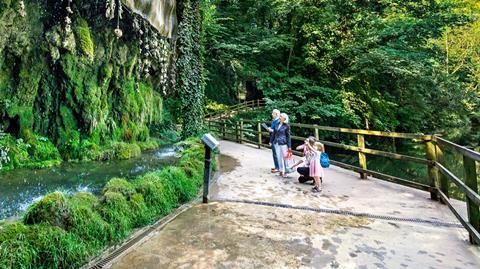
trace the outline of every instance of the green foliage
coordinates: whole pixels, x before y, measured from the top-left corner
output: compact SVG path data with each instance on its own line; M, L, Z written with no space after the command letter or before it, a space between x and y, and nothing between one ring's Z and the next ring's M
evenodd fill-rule
M24 219L24 224L39 224L43 223L58 227L63 228L67 227L68 219L70 215L71 210L67 199L63 193L59 192L55 192L45 196L45 197L31 205L28 210L25 214Z
M141 194L142 194L148 207L154 211L158 215L164 215L171 211L178 203L178 197L176 196L172 187L165 179L161 179L158 175L158 173L150 173L140 178L136 184L136 191Z
M163 98L167 91L162 86L175 71L174 67L151 66L148 77L142 73L147 60L157 54L162 56L164 65L170 65L171 49L167 39L162 39L161 46L149 50L140 46L137 34L126 34L119 40L113 35L114 25L108 22L97 1L90 0L77 4L72 4L72 31L68 32L63 22L66 2L33 0L25 2L27 16L20 16L19 1L0 1L0 125L15 138L22 138L32 146L27 157L16 151L16 157L4 166L7 170L22 166L29 160L27 167L47 166L59 163L56 153L50 144L32 142L29 137L47 137L57 148L62 158L66 160L93 160L115 158L115 152L109 145L113 142L144 143L141 147L152 148L155 143L150 141L151 134L157 138L160 134L152 131L174 127L175 122L164 123ZM133 29L133 15L120 21L120 27L127 33L138 33L139 29ZM145 41L158 36L148 22L140 25ZM122 157L137 155L122 151ZM131 146L130 151L136 152L136 146Z
M182 17L180 22L178 31L179 53L179 57L177 63L178 76L177 87L181 100L181 107L183 124L182 137L185 138L197 135L199 132L202 124L203 116L204 85L202 71L202 59L200 28L201 19L199 1L195 0L187 0L182 2Z
M139 146L136 144L130 144L122 142L114 142L112 146L116 153L116 157L119 159L127 159L138 156L141 154L141 150Z
M108 223L112 225L115 232L113 240L118 240L122 239L126 237L133 227L133 222L134 222L132 217L133 213L128 204L127 198L120 193L114 192L105 192L102 198L100 209L100 213L103 218Z
M277 108L288 113L297 122L344 127L365 128L389 131L441 133L451 140L477 145L479 103L477 71L478 41L477 34L480 11L478 4L469 0L415 1L394 0L380 1L322 1L300 0L291 1L277 0L258 1L248 0L217 1L205 1L207 7L203 23L205 31L207 82L206 93L209 98L227 104L235 102L240 95L245 94L248 83L250 90L260 90L268 101L268 109Z
M87 21L83 18L79 18L76 23L75 32L79 41L81 50L89 59L93 60L94 56L94 44L91 37L90 32Z
M106 184L102 192L105 194L105 193L110 192L117 192L122 194L123 196L128 197L132 196L134 193L134 188L132 184L125 179L123 178L113 178Z
M169 167L158 171L148 173L129 182L124 179L114 178L107 183L101 196L97 197L89 193L77 193L70 197L57 192L48 195L30 206L25 215L23 223L6 224L0 228L0 268L78 268L109 245L125 239L133 229L141 227L152 222L169 213L181 203L187 202L195 196L201 184L201 177L188 177L181 167ZM201 163L203 148L199 140L189 140L181 144L185 148L180 159L183 164L189 163L188 159L193 157L199 159L191 162L194 166L196 176L202 173Z
M29 135L27 142L23 138L16 139L8 133L0 137L0 146L3 150L3 154L7 157L2 159L2 170L10 170L16 168L40 168L53 166L61 163L61 157L56 147L47 138L36 135Z

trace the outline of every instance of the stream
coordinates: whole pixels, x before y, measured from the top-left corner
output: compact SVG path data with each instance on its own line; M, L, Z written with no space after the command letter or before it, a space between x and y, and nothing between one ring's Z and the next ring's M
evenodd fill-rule
M45 195L51 192L60 191L69 194L77 192L91 192L98 195L106 182L113 177L120 177L131 178L176 163L179 157L177 148L174 146L165 146L155 150L143 152L139 157L126 160L115 160L104 162L66 163L56 167L35 170L31 169L18 169L11 171L0 173L0 219L14 219L20 217L30 204L41 199Z

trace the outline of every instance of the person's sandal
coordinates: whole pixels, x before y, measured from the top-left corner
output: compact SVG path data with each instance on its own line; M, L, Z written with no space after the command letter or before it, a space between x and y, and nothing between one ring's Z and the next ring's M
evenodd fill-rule
M316 186L312 188L312 192L316 193L320 193L322 190L320 186L320 188Z
M271 171L271 173L276 173L280 171L275 168L272 168Z

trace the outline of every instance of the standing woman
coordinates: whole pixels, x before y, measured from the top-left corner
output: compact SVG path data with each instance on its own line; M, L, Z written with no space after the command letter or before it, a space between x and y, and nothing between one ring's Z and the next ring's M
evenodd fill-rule
M287 152L291 150L291 145L290 126L288 125L289 119L287 113L280 113L280 122L276 129L274 133L274 138L273 142L276 152L279 168L280 174L282 177L286 177L286 160Z
M272 120L270 128L268 128L268 130L270 134L270 140L269 142L271 146L273 156L274 166L271 170L272 173L276 173L279 172L279 164L278 159L276 153L274 142L274 134L280 122L279 118L281 113L278 109L274 109L272 112Z

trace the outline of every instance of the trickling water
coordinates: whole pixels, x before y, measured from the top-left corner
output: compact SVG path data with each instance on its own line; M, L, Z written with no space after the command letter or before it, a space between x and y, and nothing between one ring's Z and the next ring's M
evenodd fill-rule
M178 159L178 150L172 146L167 146L154 151L145 152L141 156L127 160L117 160L106 162L70 163L66 163L58 167L37 170L25 169L18 169L0 174L0 219L8 218L17 216L22 212L26 210L30 204L40 199L46 194L55 191L61 191L68 194L72 194L76 192L90 192L98 194L108 180L114 177L122 177L131 178L175 163Z
M139 14L149 21L161 34L167 37L171 38L177 23L176 10L176 0L125 0L124 3L134 12Z

